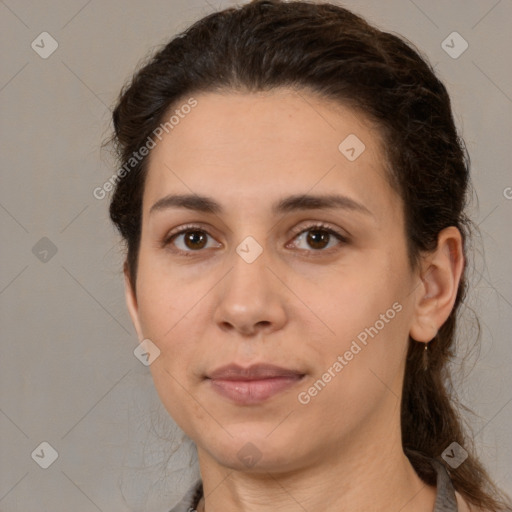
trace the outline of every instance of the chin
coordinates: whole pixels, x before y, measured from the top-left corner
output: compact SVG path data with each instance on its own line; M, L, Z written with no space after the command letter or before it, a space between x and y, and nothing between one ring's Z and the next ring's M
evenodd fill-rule
M216 459L218 463L233 470L258 473L262 472L281 473L291 471L300 466L301 457L306 461L311 460L311 454L301 454L296 448L305 446L299 440L289 436L285 429L278 433L271 430L276 428L276 423L269 428L267 424L263 428L259 427L249 428L245 425L241 427L239 431L231 426L225 429L233 436L223 435L222 440L216 439L214 447L208 448L209 453Z

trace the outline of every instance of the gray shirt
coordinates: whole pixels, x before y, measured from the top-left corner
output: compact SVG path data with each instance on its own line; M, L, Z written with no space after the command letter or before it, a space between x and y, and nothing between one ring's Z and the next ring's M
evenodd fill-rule
M436 483L437 491L434 512L457 512L458 510L455 492L452 482L443 464L433 458L429 461L436 471L437 475ZM202 480L198 479L194 484L187 492L183 498L170 512L192 512L197 509L198 504L203 494Z

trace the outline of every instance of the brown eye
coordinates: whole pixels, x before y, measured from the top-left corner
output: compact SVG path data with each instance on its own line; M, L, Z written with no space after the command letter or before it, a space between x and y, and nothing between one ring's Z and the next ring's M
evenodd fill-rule
M328 244L332 235L324 230L310 230L308 235L306 239L307 243L314 249L324 249Z
M313 225L299 232L296 236L294 245L300 249L312 252L316 251L321 252L326 252L330 249L347 242L347 238L329 227L321 225ZM303 246L300 247L301 242Z
M162 247L167 247L174 252L188 256L195 252L201 252L202 249L207 249L213 247L220 247L222 244L215 244L213 237L204 230L193 226L185 226L182 230L169 236L162 241Z
M200 231L187 231L184 235L184 243L188 248L193 250L197 249L201 249L205 246L207 242L207 238L204 232Z

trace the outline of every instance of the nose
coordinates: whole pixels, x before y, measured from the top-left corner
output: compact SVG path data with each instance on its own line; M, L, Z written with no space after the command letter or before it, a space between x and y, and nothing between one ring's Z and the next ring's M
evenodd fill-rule
M247 262L235 252L233 256L233 266L216 289L217 301L214 316L214 320L220 329L227 332L231 331L240 333L244 336L253 336L261 333L269 334L282 328L287 322L286 301L286 287L282 284L283 277L278 278L275 271L269 268L267 259L264 252L252 263Z

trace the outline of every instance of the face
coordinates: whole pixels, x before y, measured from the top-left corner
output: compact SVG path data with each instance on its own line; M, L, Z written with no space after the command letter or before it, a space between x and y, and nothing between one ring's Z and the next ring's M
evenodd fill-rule
M151 152L143 200L142 233L135 295L127 286L128 307L140 339L150 339L161 352L150 367L158 394L173 419L197 445L200 457L231 468L249 468L247 454L257 461L252 471L292 470L326 460L371 439L380 444L397 424L405 357L413 316L415 276L408 263L401 199L388 183L378 131L360 113L303 92L281 89L266 93L207 93L196 95L197 105L168 132ZM256 376L209 378L218 368L232 363L244 368L261 363L275 365L290 371Z

